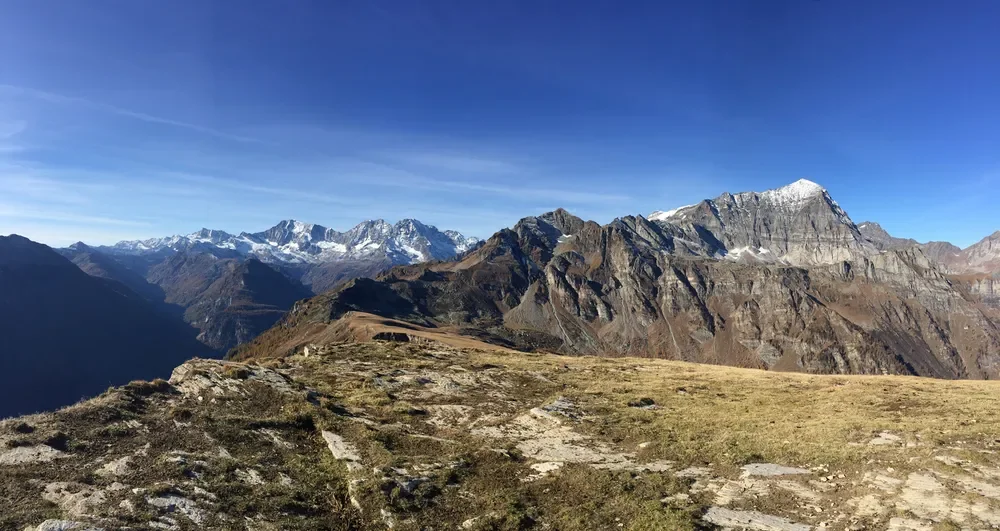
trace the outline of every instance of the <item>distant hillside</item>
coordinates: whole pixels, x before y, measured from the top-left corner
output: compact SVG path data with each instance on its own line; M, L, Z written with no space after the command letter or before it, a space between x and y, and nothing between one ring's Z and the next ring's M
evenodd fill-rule
M250 340L274 324L298 300L308 298L311 294L305 287L257 260L218 259L209 254L184 252L175 255L150 270L149 278L166 290L166 302L184 307L184 319L200 330L199 339L214 349L224 351Z
M132 380L166 376L174 366L192 357L212 357L216 353L197 341L193 328L154 309L152 305L120 283L87 275L75 265L48 247L15 235L0 238L0 317L4 364L0 377L0 417L56 408L99 393L111 385L119 385Z

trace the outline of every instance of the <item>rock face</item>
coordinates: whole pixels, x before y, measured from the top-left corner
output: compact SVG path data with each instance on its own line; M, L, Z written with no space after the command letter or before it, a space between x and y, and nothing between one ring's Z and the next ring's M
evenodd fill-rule
M922 249L931 260L938 264L946 267L956 261L962 249L950 243L946 242L935 241L920 245Z
M172 367L193 356L212 356L214 352L195 340L195 331L183 323L158 311L145 300L119 283L85 274L78 267L49 248L18 236L0 237L0 320L2 327L3 369L0 373L0 417L60 407L103 391L111 384L123 384L133 379L166 376Z
M712 200L705 200L698 204L651 216L657 223L676 226L686 231L688 240L703 240L707 253L736 259L748 257L764 261L779 261L793 265L805 266L851 260L874 252L875 248L860 232L858 228L825 189L813 182L803 179L784 187L763 192L726 193Z
M946 276L916 247L881 252L870 243L825 191L807 182L770 192L728 195L687 208L654 222L641 217L624 217L604 226L581 220L562 210L522 220L511 229L502 230L460 261L393 268L374 280L354 281L297 306L280 324L240 352L241 356L268 356L274 344L294 344L295 331L333 321L353 311L365 312L428 326L451 326L500 344L573 353L651 356L739 366L824 373L893 373L955 378L990 378L1000 376L1000 328L975 295ZM737 248L762 248L753 259L732 260Z
M965 249L960 248L950 243L937 241L920 244L914 240L897 238L892 236L876 223L866 222L858 226L865 237L881 250L894 249L918 245L923 252L938 268L947 273L958 275L964 275L1000 272L1000 230Z
M893 237L883 228L876 222L867 221L858 225L859 230L863 236L880 250L885 250L909 247L920 244L916 240ZM924 253L928 255L926 247Z
M1000 271L1000 230L973 245L963 250L959 256L959 260L964 268L964 272L996 272Z

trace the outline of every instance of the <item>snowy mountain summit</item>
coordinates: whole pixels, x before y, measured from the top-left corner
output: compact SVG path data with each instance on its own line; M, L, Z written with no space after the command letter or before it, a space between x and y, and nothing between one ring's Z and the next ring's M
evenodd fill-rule
M233 235L224 231L204 228L191 234L144 240L123 241L101 250L115 254L136 255L190 251L209 252L217 256L232 257L239 256L254 257L266 262L289 263L319 263L349 260L376 260L387 259L397 265L452 258L475 246L480 241L453 231L442 231L413 219L404 219L394 225L380 219L364 221L344 233L318 225L294 220L284 220L262 232Z
M725 193L714 199L707 199L697 204L651 213L647 218L681 239L685 248L696 254L724 257L731 260L762 262L776 262L798 265L831 264L875 253L878 249L864 237L848 215L821 185L804 178L785 186L760 192Z
M816 183L806 179L800 179L790 184L776 189L766 191L759 194L762 199L776 205L798 205L815 197L824 195L826 191L823 187Z

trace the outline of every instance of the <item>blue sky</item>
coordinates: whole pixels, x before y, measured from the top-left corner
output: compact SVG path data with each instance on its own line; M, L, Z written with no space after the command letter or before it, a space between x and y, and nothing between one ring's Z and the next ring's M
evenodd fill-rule
M366 218L410 218L484 237L522 217L559 207L598 221L691 203L727 191L764 190L806 177L826 186L856 222L873 219L898 236L968 245L1000 228L1000 210L994 207L1000 179L1000 41L994 33L1000 2L745 0L697 2L514 2L173 0L169 2L122 0L0 0L0 233L16 232L56 246L79 240L95 243L191 232L203 226L236 232L262 230L287 217L345 229Z

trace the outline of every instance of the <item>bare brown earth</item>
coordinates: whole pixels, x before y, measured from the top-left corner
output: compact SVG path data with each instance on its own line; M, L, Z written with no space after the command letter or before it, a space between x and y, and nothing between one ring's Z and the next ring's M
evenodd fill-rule
M279 357L302 349L308 345L353 342L365 342L373 340L390 340L400 342L434 342L458 348L467 348L506 351L513 353L517 351L485 342L464 334L462 328L456 326L428 327L362 312L349 312L340 319L326 323L313 323L286 336L280 337L278 342L269 346L273 355L264 357ZM241 360L246 358L243 351L235 350L232 359Z
M309 343L289 356L252 363L194 360L178 368L169 382L134 383L57 412L0 422L0 529L67 529L75 521L84 529L610 529L896 530L995 529L1000 521L1000 383L979 381L950 381L898 376L832 376L782 373L652 359L576 357L457 347L419 338L423 331L362 318L355 325L408 334L409 342Z

